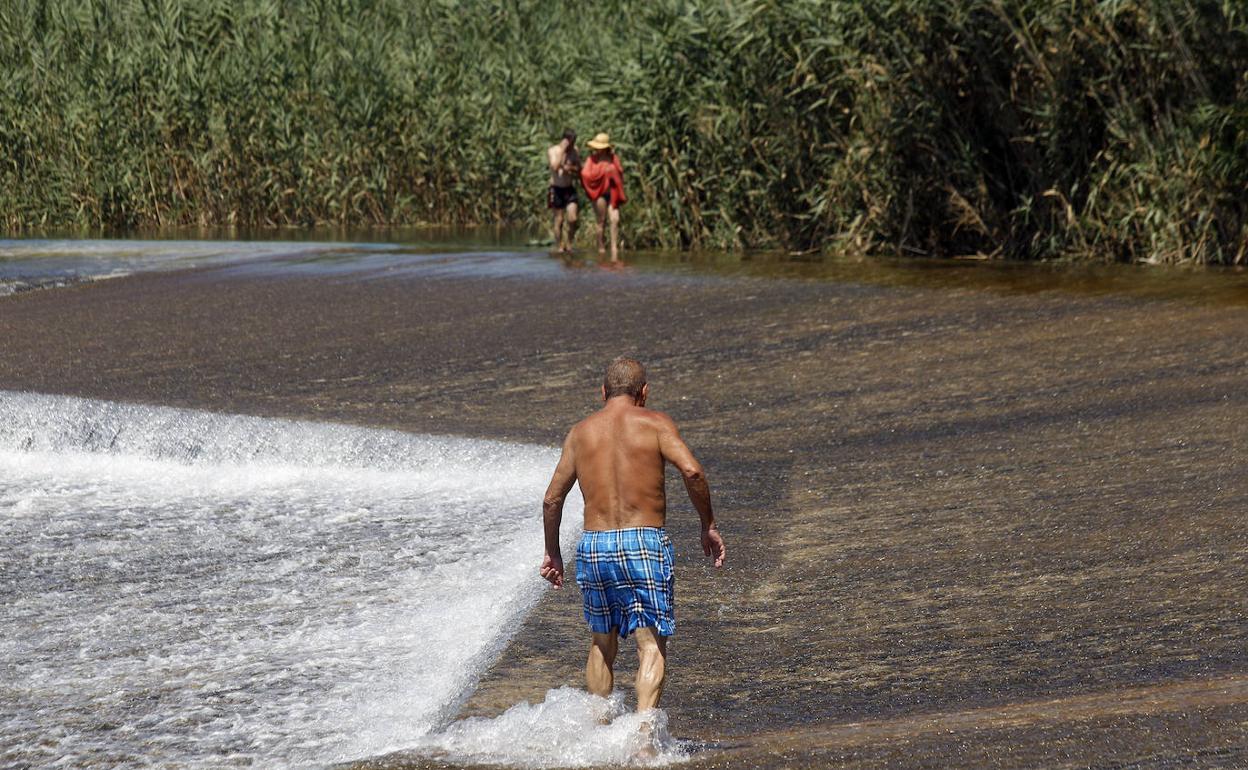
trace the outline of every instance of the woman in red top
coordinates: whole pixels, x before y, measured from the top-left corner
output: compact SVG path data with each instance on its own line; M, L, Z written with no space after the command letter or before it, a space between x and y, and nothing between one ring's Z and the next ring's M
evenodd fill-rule
M593 152L583 164L581 170L582 184L597 214L599 254L605 253L604 226L609 220L612 261L618 261L618 237L619 207L626 202L623 184L622 168L618 157L615 153L607 133L600 133L586 143Z

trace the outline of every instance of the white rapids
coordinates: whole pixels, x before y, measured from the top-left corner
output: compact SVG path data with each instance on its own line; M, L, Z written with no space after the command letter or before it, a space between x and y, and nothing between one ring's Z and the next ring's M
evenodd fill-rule
M542 547L539 501L558 453L553 448L0 391L0 763L4 767L317 767L423 746L452 753L446 722L543 590L536 570ZM530 765L523 754L495 760ZM579 520L579 498L565 520ZM577 528L565 526L569 548Z

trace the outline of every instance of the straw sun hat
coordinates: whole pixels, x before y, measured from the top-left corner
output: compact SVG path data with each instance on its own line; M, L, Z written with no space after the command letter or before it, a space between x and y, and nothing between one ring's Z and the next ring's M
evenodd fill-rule
M608 134L604 132L600 132L587 142L587 146L594 150L600 150L613 148Z

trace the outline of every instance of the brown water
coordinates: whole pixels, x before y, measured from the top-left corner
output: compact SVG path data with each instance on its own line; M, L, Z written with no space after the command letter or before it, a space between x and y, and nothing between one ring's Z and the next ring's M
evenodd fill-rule
M569 264L509 242L450 249L365 247L204 266L0 298L0 387L555 444L593 404L601 367L617 353L634 353L649 365L653 406L672 414L708 469L731 559L717 574L696 553L696 518L680 500L669 521L678 549L680 633L672 642L667 706L675 734L707 746L693 760L698 767L1239 767L1248 765L1248 625L1245 614L1248 477L1244 465L1247 354L1237 332L1248 320L1248 274L1222 271L882 261L801 262L779 256L633 254L622 270L579 259ZM489 715L557 686L579 683L585 641L574 591L548 593L464 708L463 715ZM413 757L373 759L366 766L423 766ZM620 682L631 676L626 645Z

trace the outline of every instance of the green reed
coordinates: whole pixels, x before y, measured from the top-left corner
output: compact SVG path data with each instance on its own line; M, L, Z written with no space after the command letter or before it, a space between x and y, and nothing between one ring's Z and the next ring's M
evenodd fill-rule
M568 125L586 137L605 129L619 142L631 198L624 219L626 241L634 246L727 247L1028 258L1076 258L1223 263L1248 261L1248 11L1240 0L882 0L878 2L726 0L560 1L260 0L12 0L0 6L0 218L5 227L413 223L545 223L543 149Z

